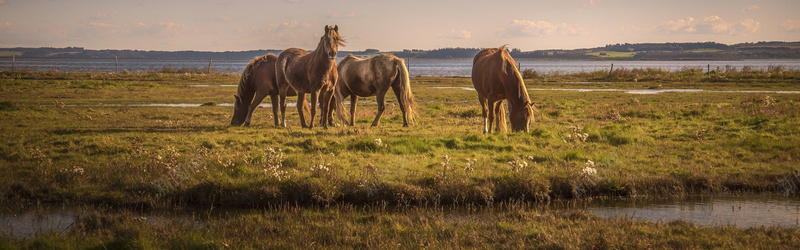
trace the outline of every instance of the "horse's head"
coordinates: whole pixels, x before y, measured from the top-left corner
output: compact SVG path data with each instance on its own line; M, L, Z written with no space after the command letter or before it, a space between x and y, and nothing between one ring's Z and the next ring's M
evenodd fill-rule
M533 103L525 102L525 104L520 107L511 107L510 116L511 129L515 132L520 131L529 132L529 126L531 121L534 120L533 109Z
M248 109L248 105L244 104L239 96L240 95L234 95L235 96L234 109L234 113L231 122L231 126L241 126L245 121L247 115Z
M338 30L338 25L333 26L333 27L326 25L325 30L325 34L321 38L320 44L323 50L330 60L335 60L339 45L344 46L345 40L339 35Z

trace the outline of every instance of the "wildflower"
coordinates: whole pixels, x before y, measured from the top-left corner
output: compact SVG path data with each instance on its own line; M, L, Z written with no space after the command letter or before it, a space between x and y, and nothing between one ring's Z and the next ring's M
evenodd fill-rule
M471 172L475 169L473 169L473 165L477 162L477 159L466 159L466 165L464 169L465 172Z
M595 163L593 161L589 160L587 160L587 161L584 168L582 170L582 175L585 176L595 176L597 173L597 171L595 167Z
M378 146L382 146L382 140L379 138L378 138L374 140L374 143Z

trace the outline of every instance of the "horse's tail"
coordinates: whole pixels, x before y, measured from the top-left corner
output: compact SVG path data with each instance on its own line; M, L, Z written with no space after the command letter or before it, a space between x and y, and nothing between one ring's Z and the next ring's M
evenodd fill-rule
M342 93L343 84L346 84L341 74L337 68L337 77L336 82L333 90L334 94L333 103L330 105L334 105L335 111L337 113L337 117L344 123L342 124L348 124L349 113L345 111L344 104L344 97ZM348 125L353 126L353 123ZM344 61L339 63L345 63Z
M505 132L507 131L506 120L506 110L504 106L503 107L503 102L499 102L495 111L496 124L496 128L498 131Z
M341 89L343 82L341 77L337 77L337 81L333 89L334 94L333 103L329 104L334 106L335 112L337 113L337 117L344 123L342 124L347 124L348 118L348 114L345 110L343 102L344 102L344 98Z
M414 97L411 91L410 80L409 74L404 62L401 58L394 60L396 70L398 71L393 84L399 89L399 96L402 100L403 108L406 111L404 115L406 116L405 119L410 122L413 122L415 118L414 115L415 113L414 108L415 104Z

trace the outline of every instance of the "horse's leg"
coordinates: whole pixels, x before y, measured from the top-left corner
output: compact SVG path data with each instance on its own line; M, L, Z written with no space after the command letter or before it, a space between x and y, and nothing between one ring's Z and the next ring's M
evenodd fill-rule
M272 109L274 118L274 123L276 127L279 126L279 101L279 95L277 94L273 94L271 95L270 96L272 105Z
M495 106L497 102L497 101L492 98L489 98L488 101L489 108L488 109L489 112L487 122L488 120L488 127L487 129L488 133L493 133L492 129L493 127L496 114L495 111L496 111Z
M316 115L317 105L319 97L319 90L313 91L315 90L312 90L311 95L311 106L312 108L310 112L310 125L307 127L313 129L314 125L314 119ZM323 111L323 116L324 114L324 109Z
M279 96L280 119L280 126L283 127L287 127L285 120L286 100L286 98L289 86L283 86L279 85Z
M377 101L378 105L378 111L376 116L371 126L376 126L379 124L380 120L382 114L385 109L385 95L388 90L390 86L387 84L386 86L382 86L382 87L378 89L376 96Z
M301 126L304 128L307 128L305 120L305 115L303 111L303 108L306 104L305 97L305 93L298 92L297 95L298 96L297 107L300 119ZM311 113L312 115L312 125L313 123L313 117L315 106L312 105Z
M486 106L487 98L479 96L479 100L481 107L483 122L483 132L484 134L489 133L488 126L488 121L487 117L488 115L488 111Z
M333 98L333 91L326 91L322 96L322 103L324 104L325 108L325 113L324 117L325 119L323 122L325 129L329 126L334 126L333 119L333 115L332 117L334 107Z
M405 109L406 105L405 101L401 98L402 94L401 91L402 91L398 84L396 84L392 86L393 91L395 94L403 116L403 125L404 127L408 127L408 121L407 119L408 115L406 114L407 110Z
M350 99L351 99L350 116L350 124L351 126L355 126L354 119L355 114L358 100L358 96L354 94L351 94Z
M252 115L254 111L267 95L267 93L265 92L256 92L256 94L251 104L249 105L248 114L245 120L245 126L249 126L251 122Z
M496 105L494 115L495 113L495 130L498 132L505 132L506 125L505 118L506 113L503 106L503 100L499 100Z

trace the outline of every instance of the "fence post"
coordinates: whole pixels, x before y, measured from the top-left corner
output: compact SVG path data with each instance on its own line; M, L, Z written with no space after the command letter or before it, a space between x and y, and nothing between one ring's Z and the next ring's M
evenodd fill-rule
M15 65L16 61L15 59L15 55L16 54L12 55L12 71L15 71Z
M710 74L710 64L708 64L707 69L707 74L711 75Z
M211 69L212 65L213 58L210 58L209 61L208 69L207 70L207 74L210 74Z
M118 56L115 56L115 65L116 71L115 71L118 75L119 71L118 58Z
M407 58L407 70L410 77L411 72L410 74L410 63L411 59L409 58Z
M613 68L614 64L612 62L611 67L609 71L608 76L609 77L611 77L612 71L613 73Z

